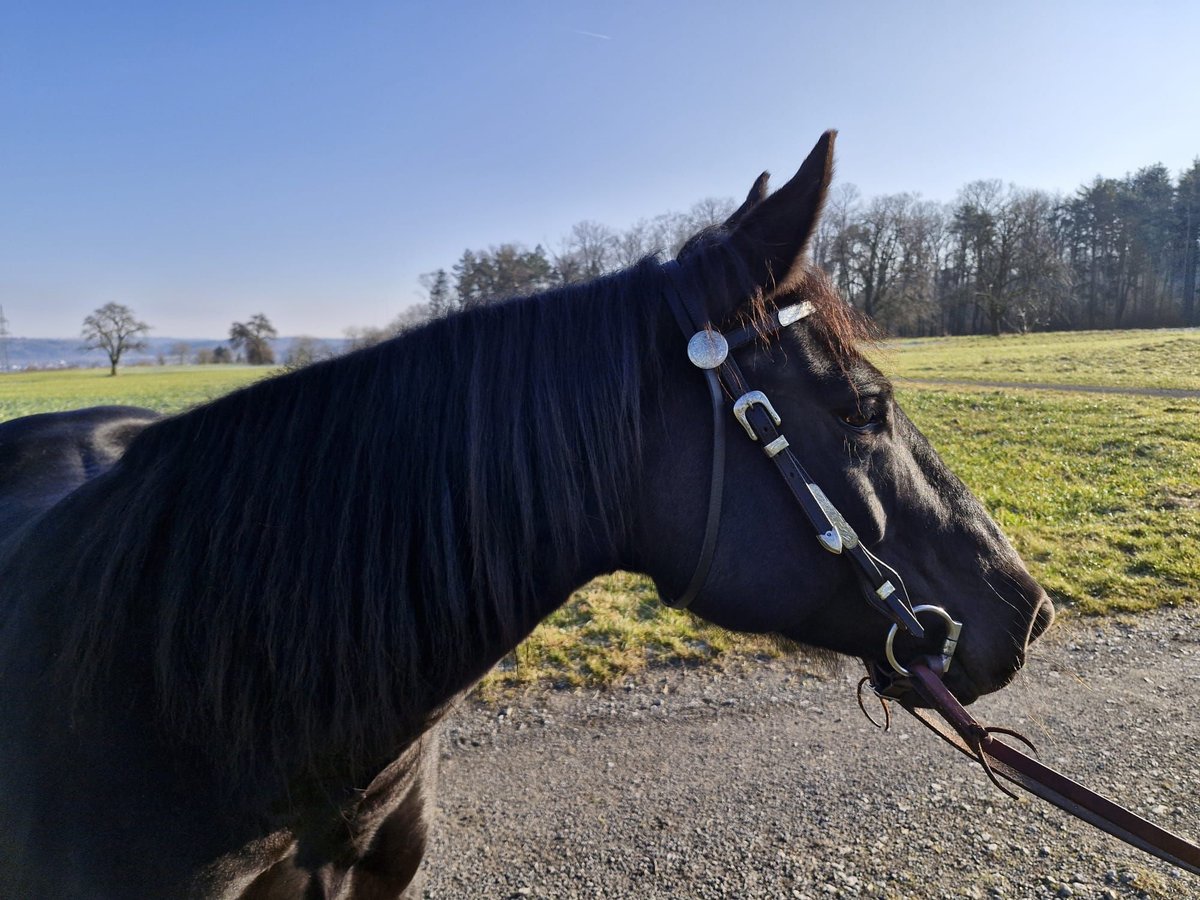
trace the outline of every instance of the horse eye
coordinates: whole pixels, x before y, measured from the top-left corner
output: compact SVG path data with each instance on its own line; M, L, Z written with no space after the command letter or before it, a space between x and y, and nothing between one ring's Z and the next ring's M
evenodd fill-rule
M873 403L863 403L861 406L851 411L843 411L838 413L839 420L853 430L863 433L876 431L882 426L885 417L883 408Z

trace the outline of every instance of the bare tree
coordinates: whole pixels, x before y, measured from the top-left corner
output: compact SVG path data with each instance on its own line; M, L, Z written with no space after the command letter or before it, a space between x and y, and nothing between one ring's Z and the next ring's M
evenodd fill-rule
M373 326L352 326L344 329L344 334L347 342L346 351L351 352L380 344L394 335L387 329Z
M650 235L651 225L645 220L641 220L626 231L618 235L614 250L614 258L617 266L622 267L632 266L659 248L653 245Z
M1071 295L1071 274L1056 227L1054 211L1061 201L1042 190L1019 190L1012 193L1008 213L1015 218L1016 240L1013 267L1013 293L1008 304L1009 324L1023 332L1052 326L1060 314L1061 298Z
M121 304L107 303L85 318L82 330L85 350L100 349L107 353L110 363L110 376L117 376L119 360L126 351L144 349L146 345L143 338L150 329L149 325L138 320L130 308Z
M432 302L413 304L400 312L392 321L387 328L391 336L400 335L420 327L435 318Z
M616 251L617 235L607 226L591 221L583 221L573 225L568 242L568 251L577 259L580 277L584 280L593 279L616 267Z
M284 362L285 367L291 370L301 368L319 361L331 358L334 354L325 342L309 336L298 336L291 343L285 357Z
M178 364L182 365L186 364L187 358L190 352L190 345L185 342L178 342L171 345L170 352L172 357L176 358Z
M737 207L737 203L731 198L707 197L692 205L686 217L688 234L684 236L684 240L700 230L723 223L733 212Z
M830 190L810 251L813 261L834 277L839 286L848 294L848 289L842 282L847 273L848 248L847 243L850 226L861 210L861 197L858 188L853 183L840 183Z

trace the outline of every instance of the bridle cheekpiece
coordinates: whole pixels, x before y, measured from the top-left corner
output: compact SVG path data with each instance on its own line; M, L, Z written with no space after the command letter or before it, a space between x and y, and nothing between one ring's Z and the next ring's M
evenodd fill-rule
M849 523L796 457L786 436L781 432L782 418L763 391L751 389L731 352L758 339L768 337L814 313L812 303L802 302L774 310L763 323L743 326L723 334L704 316L694 316L683 293L675 286L681 264L671 260L664 265L668 276L667 300L677 322L687 339L687 359L704 374L710 392L713 416L713 462L706 527L698 562L686 590L676 598L663 601L675 608L685 608L693 602L706 584L716 548L724 489L726 398L733 397L732 413L749 438L760 445L768 459L772 461L813 527L821 548L850 559L867 602L890 619L896 627L922 639L926 631L917 618L900 575L867 549Z

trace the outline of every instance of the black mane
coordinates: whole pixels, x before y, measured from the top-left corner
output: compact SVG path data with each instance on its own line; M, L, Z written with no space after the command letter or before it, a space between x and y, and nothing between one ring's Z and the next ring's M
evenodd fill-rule
M864 333L825 277L804 260L832 175L834 133L826 131L791 180L769 195L764 174L725 224L706 231L664 266L656 257L588 284L474 309L375 348L265 381L171 419L114 408L72 411L47 435L43 420L19 420L0 436L32 453L0 486L0 516L11 516L0 546L0 889L3 896L411 896L429 845L440 740L432 727L453 701L590 577L621 567L642 572L672 595L707 558L710 498L724 498L711 568L693 612L729 631L773 634L884 665L880 637L887 624L859 600L855 572L820 548L804 513L787 505L787 488L729 418L731 406L764 401L742 391L765 388L793 446L849 522L926 597L971 626L945 684L964 704L1008 683L1053 615L1049 601L979 503L952 476L889 395L886 381L858 349ZM742 326L758 326L760 339L735 351L750 384L728 372L714 401L685 351L693 328ZM780 330L773 309L807 301L814 309ZM711 491L715 464L726 466L725 491ZM721 454L713 434L726 431L730 453Z
M257 384L146 429L116 468L95 486L126 512L122 525L82 532L69 658L76 683L85 691L102 681L130 629L144 630L154 651L152 679L169 720L237 753L268 740L277 763L308 751L322 731L355 734L354 755L394 746L398 731L420 731L419 711L446 686L435 683L438 672L464 672L479 664L481 647L515 644L536 622L535 548L550 545L568 570L584 542L616 541L624 528L622 501L637 475L643 398L654 389L662 271L653 259L604 279L457 315L373 348Z
M492 660L486 650L515 646L545 613L545 566L577 572L581 547L614 546L626 532L626 497L638 479L643 403L656 395L666 272L653 259L590 283L464 312L366 350L253 385L145 429L115 468L87 487L124 512L120 526L82 527L74 554L79 561L63 592L76 598L63 665L81 698L102 686L128 646L149 646L154 658L124 663L143 672L173 730L199 736L233 760L266 754L272 766L314 765L323 734L353 736L339 751L371 765L426 728L430 700L454 692L445 679L481 676ZM722 245L679 270L677 288L698 298L717 290L748 291L728 275L730 252Z

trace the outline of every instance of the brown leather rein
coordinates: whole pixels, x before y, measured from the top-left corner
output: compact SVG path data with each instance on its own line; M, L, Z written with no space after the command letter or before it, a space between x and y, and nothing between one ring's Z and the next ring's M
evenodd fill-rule
M885 704L888 698L896 699L904 708L945 741L980 763L994 783L1005 793L1013 795L996 780L997 775L1125 842L1193 874L1200 875L1200 846L1151 822L998 739L998 735L1010 736L1034 749L1026 738L1008 729L982 726L958 701L942 682L941 659L927 658L907 664L908 674L906 678L892 682L878 694ZM929 706L928 710L916 705L919 699ZM930 711L936 711L944 721L934 718Z
M703 316L694 315L684 294L676 288L679 264L671 260L664 265L669 279L666 295L673 314L688 341L688 359L703 372L709 388L713 414L713 462L706 527L697 566L684 592L667 605L684 608L704 589L715 552L723 496L727 397L734 398L733 413L746 432L773 462L816 531L819 544L830 552L845 556L855 570L865 601L894 622L886 643L886 658L897 674L887 673L880 664L867 662L870 675L860 683L860 707L863 685L867 682L886 708L892 698L941 738L980 763L997 788L1014 797L997 779L998 775L1125 842L1189 872L1200 875L1200 846L1160 827L999 740L996 735L1008 736L1034 749L1028 739L1009 729L983 726L970 715L941 680L951 661L963 626L938 606L913 606L898 574L862 545L854 531L794 455L779 428L780 418L765 395L751 389L729 351L805 318L812 310L806 303L777 310L763 328L745 327L723 335ZM925 611L941 617L946 628L940 653L901 666L893 653L893 640L901 628L919 639L927 635L916 615ZM935 720L929 710L937 711L946 722Z

